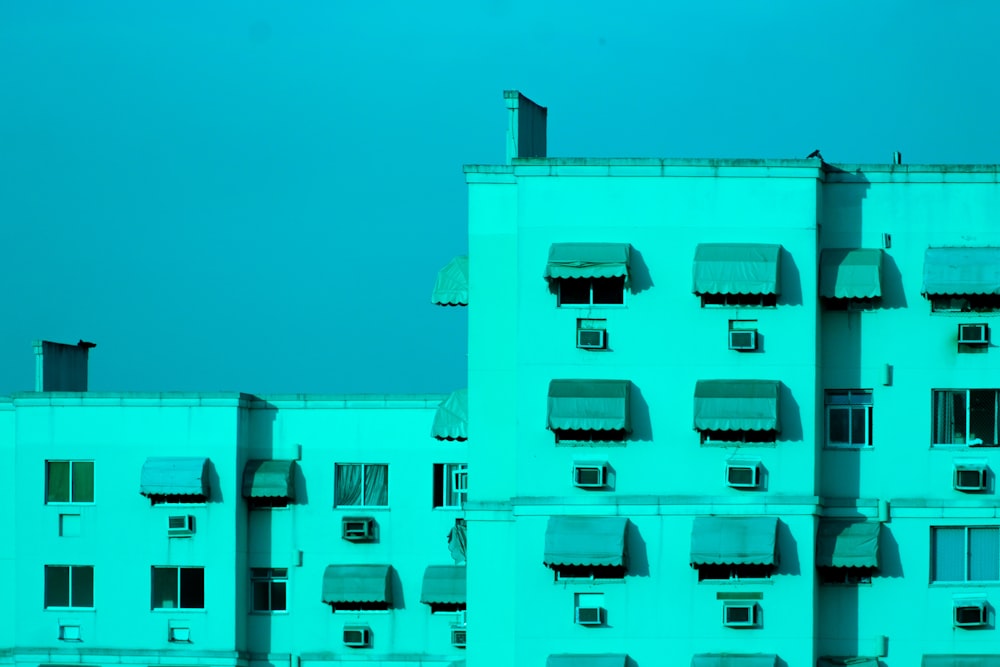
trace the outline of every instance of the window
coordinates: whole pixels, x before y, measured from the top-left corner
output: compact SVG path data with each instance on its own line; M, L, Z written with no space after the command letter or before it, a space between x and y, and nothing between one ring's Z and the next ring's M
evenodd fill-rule
M601 429L588 430L580 429L567 430L558 429L553 429L556 443L563 443L586 442L590 443L613 442L626 442L629 433L622 429L615 430Z
M863 585L872 583L872 576L873 570L869 568L839 567L822 567L818 569L821 583L827 585Z
M990 294L972 294L970 295L937 295L931 297L931 312L997 312L1000 308L1000 295Z
M625 277L614 277L612 278L582 278L562 279L558 280L558 306L613 305L625 305Z
M335 464L335 506L362 507L388 507L388 464Z
M564 580L583 579L624 579L627 571L626 567L622 566L598 565L578 565L561 564L553 567L556 581Z
M204 609L204 569L199 567L152 567L152 609Z
M48 566L44 568L45 577L44 604L45 608L93 608L94 596L93 592L94 570L93 566Z
M434 489L433 508L463 508L466 500L468 488L468 477L467 464L461 463L454 463L450 464L434 464Z
M827 420L827 447L859 448L872 446L872 427L873 405L871 390L855 389L853 390L827 390L825 397Z
M288 577L288 570L284 568L251 568L251 591L252 599L251 608L253 612L282 612L287 611L286 600Z
M985 527L944 527L932 528L932 563L931 582L993 582L1000 581L1000 527L987 526Z
M933 413L933 445L997 446L998 441L998 400L1000 400L1000 389L969 389L967 390L936 390L932 391Z
M714 580L730 580L770 578L774 565L742 564L700 564L697 568L699 581Z
M752 445L756 444L765 445L771 445L776 443L777 431L771 430L735 430L731 431L715 430L700 431L701 444L717 444Z
M702 307L776 307L777 294L736 294L701 294L701 303Z
M46 461L46 503L92 503L94 499L94 461Z

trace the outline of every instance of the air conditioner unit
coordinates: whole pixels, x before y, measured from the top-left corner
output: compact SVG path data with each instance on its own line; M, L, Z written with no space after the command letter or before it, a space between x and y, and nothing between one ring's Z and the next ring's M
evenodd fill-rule
M961 491L983 491L986 487L986 467L956 466L954 473L954 489Z
M453 626L450 631L450 642L454 647L461 648L466 648L467 629L463 626Z
M374 519L371 517L344 517L342 520L342 536L344 540L361 542L373 539L374 535Z
M960 324L958 341L960 344L973 345L985 345L989 343L988 325L984 323L980 324Z
M737 462L733 461L726 464L726 482L728 486L735 488L757 488L759 485L759 464L756 462L745 461Z
M756 349L757 343L757 330L729 330L729 349L740 351L751 351Z
M757 624L757 608L756 603L751 602L747 603L743 602L729 602L723 605L724 616L723 621L724 626L741 628L748 627L755 627Z
M59 625L59 640L77 642L82 641L81 637L80 626L78 625Z
M599 607L577 607L575 610L575 622L580 625L589 625L593 626L602 624L603 620L603 608Z
M987 623L987 613L985 601L971 602L973 601L965 601L961 602L956 602L954 608L954 627L984 627Z
M585 488L599 488L606 485L606 466L601 463L578 463L573 465L573 484L578 487Z
M606 344L606 329L577 329L577 347L583 349L604 349Z
M363 648L371 646L371 632L369 626L345 626L343 630L343 644L348 647Z
M167 533L169 537L189 536L194 534L194 517L190 515L170 515L168 518L168 528Z
M169 629L169 641L181 643L191 643L191 637L190 628L184 627L173 627Z

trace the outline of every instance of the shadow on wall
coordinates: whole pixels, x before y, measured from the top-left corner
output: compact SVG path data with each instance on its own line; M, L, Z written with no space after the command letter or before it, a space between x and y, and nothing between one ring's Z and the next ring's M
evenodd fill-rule
M778 305L798 306L803 304L803 297L800 272L790 252L781 246L780 257L780 294L777 300Z
M209 495L208 502L213 503L224 503L224 495L222 485L214 463L209 459L207 468L209 483ZM239 471L241 475L243 471Z
M899 544L895 539L891 531L886 524L882 524L879 541L880 559L880 565L877 577L902 578L904 574L902 566Z
M779 392L780 426L779 441L803 441L803 432L800 407L786 384L781 382Z
M797 552L797 542L789 528L784 522L779 519L777 523L777 547L780 560L777 568L775 574L788 575L801 575L801 570L800 561Z
M306 505L309 499L306 481L300 465L296 464L293 468L294 474L294 481L295 499L289 504Z
M632 431L629 437L630 441L647 441L651 442L653 438L649 407L638 386L632 383L631 388L631 397L629 406Z
M884 309L897 309L906 308L907 304L901 271L894 259L890 254L883 252L882 297L880 307Z
M626 541L626 545L628 556L628 565L627 576L642 577L649 577L649 563L646 543L639 532L638 527L630 520L627 525Z
M405 599L403 591L403 587L398 573L394 567L390 567L392 603L389 608L401 610L406 608Z
M643 255L633 246L630 252L630 262L629 269L631 280L631 285L630 289L632 294L638 294L655 286L650 275L648 267L644 260Z

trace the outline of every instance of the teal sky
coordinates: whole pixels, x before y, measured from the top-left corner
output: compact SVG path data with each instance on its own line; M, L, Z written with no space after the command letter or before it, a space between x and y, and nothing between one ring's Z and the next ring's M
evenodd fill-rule
M238 390L252 392L443 392L466 385L466 312L429 304L436 270L467 249L464 164L503 162L505 120L502 89L517 88L548 108L550 156L803 157L818 147L829 162L885 162L898 149L907 163L1000 163L996 42L1000 4L986 1L772 2L448 2L305 0L296 3L8 0L0 4L0 264L6 306L0 329L0 394L33 388L32 340L91 341L91 390Z

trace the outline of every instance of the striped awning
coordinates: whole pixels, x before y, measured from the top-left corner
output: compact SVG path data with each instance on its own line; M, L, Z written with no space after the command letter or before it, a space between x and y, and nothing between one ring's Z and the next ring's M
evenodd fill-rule
M869 522L830 520L824 519L820 521L817 539L816 567L861 568L879 568L879 537L882 523L873 521Z
M546 667L625 667L627 663L627 654L554 654L548 656Z
M777 561L777 517L695 517L692 530L690 562L692 566L705 565L775 565Z
M460 389L453 392L437 407L432 427L432 436L439 440L466 440L468 435L468 396L467 389Z
M199 496L207 498L209 494L209 484L208 473L209 459L202 457L151 457L146 459L141 471L140 494L146 496Z
M444 267L438 273L431 300L435 305L448 306L467 306L469 299L468 287L469 265L469 256L462 255L454 258Z
M552 380L549 385L548 398L548 428L555 430L618 430L631 431L631 425L629 405L631 383L627 380L574 380Z
M882 249L826 249L822 251L820 265L820 297L851 299L880 298L882 294L882 275L883 253Z
M582 566L625 566L626 556L626 539L628 519L624 517L553 516L549 518L545 538L544 564L548 567L577 565Z
M427 566L424 574L420 602L427 604L466 604L466 567L455 565Z
M925 251L922 294L930 296L943 295L977 295L1000 294L1000 247L942 247L930 248Z
M243 476L242 491L243 498L286 498L294 501L295 493L295 460L249 460L246 465Z
M701 380L696 383L694 398L694 429L701 431L780 431L779 406L780 382L768 380Z
M777 654L746 654L724 653L712 653L710 654L697 654L692 657L691 667L777 667Z
M747 243L734 244L711 243L697 245L693 268L693 290L695 294L780 294L780 245Z
M355 602L392 604L391 584L391 565L329 565L323 574L322 603L333 604Z
M623 277L627 287L629 279L630 245L626 243L554 243L550 247L548 260L544 276L554 279L597 278L610 278Z

